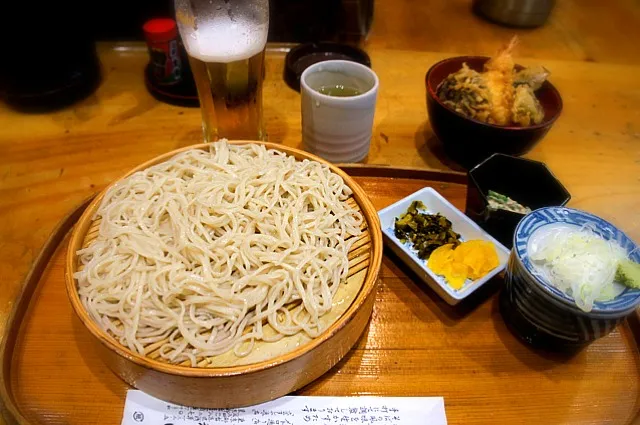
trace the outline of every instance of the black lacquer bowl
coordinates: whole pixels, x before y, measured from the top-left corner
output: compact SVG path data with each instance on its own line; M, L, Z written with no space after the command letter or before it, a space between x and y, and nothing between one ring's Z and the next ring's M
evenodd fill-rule
M435 134L442 143L445 151L450 158L469 169L495 152L518 156L527 153L545 136L561 113L563 105L559 92L548 80L536 91L536 95L545 112L544 120L539 124L526 127L512 126L501 126L485 123L465 116L444 105L437 96L438 85L449 75L459 70L464 63L476 71L482 71L483 65L490 58L481 56L462 56L443 60L432 66L426 74L427 107L430 124ZM516 65L516 70L524 67Z

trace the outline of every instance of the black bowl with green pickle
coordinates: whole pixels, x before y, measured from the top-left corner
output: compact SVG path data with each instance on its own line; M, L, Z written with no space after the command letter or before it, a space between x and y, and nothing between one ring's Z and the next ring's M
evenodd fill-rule
M525 215L527 211L549 206L563 206L571 199L571 195L543 162L496 153L476 166L468 172L468 187L465 214L477 223L486 231L499 241L506 247L510 249L513 244L513 234L518 223Z

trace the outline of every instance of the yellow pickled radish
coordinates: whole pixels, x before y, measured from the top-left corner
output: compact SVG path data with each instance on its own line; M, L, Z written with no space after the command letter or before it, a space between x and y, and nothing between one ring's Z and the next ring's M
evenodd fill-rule
M464 284L468 277L468 267L463 264L454 262L450 264L450 269L447 274L444 275L449 285L455 289L459 289L463 287Z
M446 266L451 263L453 255L453 244L446 244L435 249L431 254L428 261L427 265L435 274L443 275L445 268L449 268Z
M443 245L432 252L427 264L430 269L435 273L444 277L448 284L455 289L461 289L467 279L475 280L484 276L500 264L495 246L490 242L479 240L471 240L462 243L454 248L452 244Z

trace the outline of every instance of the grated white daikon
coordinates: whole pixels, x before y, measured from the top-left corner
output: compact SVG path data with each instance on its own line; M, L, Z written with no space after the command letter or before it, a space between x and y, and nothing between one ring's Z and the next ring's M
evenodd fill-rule
M537 230L531 237L528 244L529 257L536 268L533 273L546 278L552 285L574 299L578 307L586 312L592 311L594 301L606 301L614 298L622 291L623 287L614 281L617 266L620 260L627 258L627 252L615 241L609 241L604 239L587 226L579 227L566 224L557 224L545 226Z

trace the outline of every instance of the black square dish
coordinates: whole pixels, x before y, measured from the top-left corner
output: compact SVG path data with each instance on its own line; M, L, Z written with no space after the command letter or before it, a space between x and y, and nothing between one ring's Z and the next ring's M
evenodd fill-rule
M525 215L500 209L496 210L488 208L487 194L491 190L507 196L532 210L548 206L564 206L571 198L569 193L544 163L532 160L501 154L494 154L467 172L469 179L465 213L485 230L509 249L513 244L513 234L517 224Z

